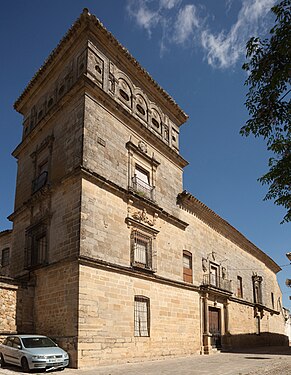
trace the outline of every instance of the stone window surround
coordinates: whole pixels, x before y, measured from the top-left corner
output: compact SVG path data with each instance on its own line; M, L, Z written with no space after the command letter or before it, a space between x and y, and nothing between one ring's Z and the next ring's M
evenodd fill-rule
M136 167L140 168L147 172L149 177L149 184L154 190L156 183L156 174L157 168L160 163L154 158L153 154L151 158L147 153L147 146L144 142L140 141L137 147L132 141L126 142L126 147L128 150L128 188L133 190L133 180L135 173ZM155 200L153 195L151 200Z
M48 261L48 226L45 220L33 225L26 229L25 238L26 236L25 255L25 269L33 268L35 267L47 265Z

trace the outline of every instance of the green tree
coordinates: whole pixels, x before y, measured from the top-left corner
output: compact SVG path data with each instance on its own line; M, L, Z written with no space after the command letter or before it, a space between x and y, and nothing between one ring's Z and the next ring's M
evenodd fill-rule
M246 98L246 107L249 113L249 118L245 125L241 128L240 133L246 136L252 134L256 137L262 137L266 140L267 148L271 153L269 161L269 171L258 179L262 184L269 184L269 189L264 199L266 200L273 199L275 204L285 207L287 212L281 223L291 221L291 107L290 99L291 83L291 0L285 0L271 8L275 16L275 25L270 31L269 39L263 39L252 37L246 45L246 53L247 61L242 68L247 71L248 77L245 83L249 89Z

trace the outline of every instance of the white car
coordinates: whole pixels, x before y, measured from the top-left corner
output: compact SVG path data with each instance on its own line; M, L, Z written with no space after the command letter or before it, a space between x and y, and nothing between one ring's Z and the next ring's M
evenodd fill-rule
M54 342L49 338L45 336L35 335L11 335L6 338L0 346L0 358L2 368L7 363L22 367L24 372L35 369L47 369L45 370L62 369L69 365L69 355Z

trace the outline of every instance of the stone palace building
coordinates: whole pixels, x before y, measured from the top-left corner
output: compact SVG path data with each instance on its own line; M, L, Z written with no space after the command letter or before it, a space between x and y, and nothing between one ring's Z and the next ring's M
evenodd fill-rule
M95 366L101 364L152 359L197 353L208 354L218 349L229 350L254 345L280 345L286 342L280 292L276 277L279 266L237 230L182 187L183 168L188 164L179 151L179 131L187 116L175 102L151 77L119 42L104 27L96 17L85 9L80 16L29 83L15 104L15 109L23 115L23 138L13 153L18 165L14 212L9 217L13 224L13 230L0 233L1 261L0 295L4 303L0 315L0 335L17 332L49 335L70 353L71 367Z

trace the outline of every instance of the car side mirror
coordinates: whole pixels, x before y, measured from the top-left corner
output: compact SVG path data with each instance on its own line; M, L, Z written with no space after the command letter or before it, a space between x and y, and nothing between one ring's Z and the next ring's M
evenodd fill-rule
M20 349L18 350L22 349L22 346L21 345L17 345L17 349Z

